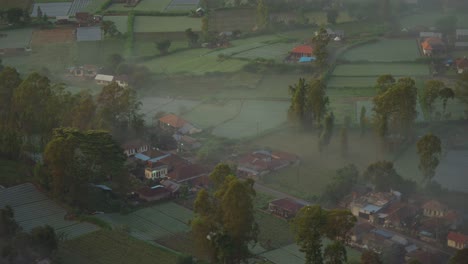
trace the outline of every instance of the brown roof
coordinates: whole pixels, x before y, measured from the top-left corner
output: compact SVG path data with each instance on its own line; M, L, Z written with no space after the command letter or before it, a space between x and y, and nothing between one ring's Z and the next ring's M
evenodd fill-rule
M288 211L292 213L295 213L299 211L304 205L292 199L285 197L287 198L283 198L275 200L270 202L270 204L276 206L280 208Z
M120 146L124 149L129 149L138 148L142 146L148 145L148 143L140 139L136 139L134 140L128 141L121 145L123 146Z
M150 149L144 152L141 153L147 156L151 159L159 157L166 155L166 153L164 153L158 150L154 149Z
M184 126L184 125L188 123L187 121L176 115L172 114L169 114L159 119L159 121L165 124L169 124L171 126L175 128L180 128Z
M362 233L367 233L374 229L374 226L367 222L361 222L359 223L358 223L353 227L352 231L355 235L364 234Z
M309 45L302 45L295 47L291 52L291 53L304 54L312 54L313 52L313 48Z
M468 236L460 233L454 232L449 232L448 237L447 235L447 240L453 241L457 243L458 244L468 244Z
M148 162L147 164L147 168L156 168L164 166L168 167L167 166L167 164L157 161L158 162Z
M468 58L464 58L462 59L458 59L456 60L456 64L457 68L462 69L468 68Z
M188 164L188 165L176 167L168 176L171 179L177 182L180 182L189 180L206 175L208 174L208 170L207 170L203 167L196 164Z
M172 168L169 169L171 169L174 167L179 167L186 166L188 163L188 161L176 155L172 154L165 158L158 160Z
M423 204L422 208L424 209L440 211L444 211L448 209L449 208L445 205L435 200L431 200Z

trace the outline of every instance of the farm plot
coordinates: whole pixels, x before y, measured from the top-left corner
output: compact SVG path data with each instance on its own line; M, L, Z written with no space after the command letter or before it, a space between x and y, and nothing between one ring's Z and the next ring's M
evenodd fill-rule
M87 6L81 11L83 12L87 12L94 13L98 11L100 11L102 5L108 1L106 0L91 0Z
M0 44L0 49L11 48L24 48L28 47L30 43L33 30L29 28L25 28L23 29L19 29L4 31L0 31Z
M243 138L257 135L263 132L277 127L286 121L286 115L289 104L288 102L274 101L263 101L247 100L242 103L242 108L238 115L233 119L217 127L213 131L213 135L230 138Z
M127 27L128 16L104 16L103 20L105 21L109 21L114 22L115 25L118 31L122 33L126 33L128 28ZM154 42L153 45L154 47Z
M153 241L159 238L178 233L187 232L191 229L188 226L188 219L193 218L193 212L171 202L163 205L157 205L139 210L128 215L112 214L108 214L100 215L99 218L110 223L115 226L129 226L131 235L141 240L149 241Z
M145 264L156 263L175 264L177 261L177 254L152 244L143 242L129 236L123 232L102 230L88 235L61 243L58 250L57 254L62 263L67 264L83 264L81 263L93 264L136 263Z
M48 17L67 16L71 6L72 6L72 2L58 2L54 3L35 3L33 9L31 17L37 17L37 13L39 6L43 14L47 15Z
M241 100L233 100L223 103L206 103L199 105L183 116L184 118L205 129L219 125L233 118L238 114L241 109Z
M217 10L209 15L209 30L218 32L239 30L245 32L250 32L255 27L256 23L256 14L255 9L229 9L225 10Z
M376 81L377 77L354 77L350 76L346 77L338 77L334 76L329 79L327 83L327 87L332 88L347 88L349 87L354 88L358 88L371 87L375 86Z
M188 111L197 106L200 102L193 100L186 100L169 98L157 97L148 97L146 96L140 99L142 104L141 108L141 112L144 113L146 118L147 118L147 122L152 122L152 118L156 113L160 112L173 113L179 115L181 115Z
M229 59L221 61L214 56L203 56L208 52L204 49L195 49L182 52L180 52L167 56L160 57L143 63L143 65L147 66L152 72L157 73L173 74L176 73L186 73L198 75L204 74L208 72L235 72L240 70L245 65L249 62L235 59Z
M167 17L141 16L137 16L135 19L134 30L136 33L159 32L183 32L190 27L194 31L201 31L201 20L198 18L169 16Z
M142 0L134 9L134 10L143 11L160 11L160 12L164 11L166 7L170 4L171 0L156 0L158 1L152 0Z
M98 227L88 223L80 223L76 221L70 221L64 220L64 218L66 211L37 190L32 184L27 183L27 184L18 185L4 190L0 190L0 209L7 205L11 206L13 208L15 215L15 219L24 230L28 231L38 226L49 225L55 229L57 233L62 233L68 238L74 238L98 230Z
M31 6L33 2L33 0L0 0L0 10L7 10L11 8L29 9Z
M421 26L426 27L436 26L436 22L440 19L444 17L452 15L457 17L459 27L463 27L463 25L468 25L468 16L465 11L465 13L455 13L449 14L451 13L437 12L426 12L422 13L414 14L402 17L399 21L402 27L409 29Z
M199 2L199 0L172 0L169 5L165 8L165 11L169 12L174 11L186 11L193 10L197 9Z
M289 51L295 47L298 43L278 43L269 45L252 49L236 54L234 57L252 59L258 58L271 59L280 62L288 55Z
M87 6L93 1L91 0L73 0L73 2L69 10L68 15L73 16L78 12L80 12L84 10L86 10Z
M70 28L54 28L56 29L51 29L37 30L33 32L32 39L32 44L33 46L38 45L42 45L46 44L47 45L53 43L70 43L75 41L75 38L74 29Z
M343 59L351 61L360 61L383 62L408 61L413 61L421 56L420 55L416 40L414 39L409 40L393 39L380 40L380 41L359 46L351 49L345 52L342 56Z
M386 74L390 74L396 76L422 76L429 75L429 70L428 66L424 64L408 63L389 63L385 64L377 63L372 63L368 64L348 64L338 65L333 72L333 76L358 76L363 77L378 76Z

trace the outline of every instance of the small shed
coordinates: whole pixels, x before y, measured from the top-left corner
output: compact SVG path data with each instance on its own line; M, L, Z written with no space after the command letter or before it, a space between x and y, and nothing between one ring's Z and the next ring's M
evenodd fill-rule
M114 76L111 75L97 74L95 78L96 83L100 85L108 85L114 81Z
M278 199L273 201L269 203L268 210L272 213L284 218L288 219L294 217L301 208L305 206L304 204L300 203L299 202L289 198L281 198L283 199Z
M312 57L313 51L313 50L312 46L308 45L301 45L296 47L290 52L291 59L292 58L298 60L303 57Z

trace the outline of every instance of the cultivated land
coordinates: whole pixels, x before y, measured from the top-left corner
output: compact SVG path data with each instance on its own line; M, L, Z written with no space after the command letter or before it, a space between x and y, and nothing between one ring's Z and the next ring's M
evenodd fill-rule
M201 22L200 18L182 17L177 17L171 16L165 17L143 16L136 16L135 19L134 30L136 33L159 32L183 32L187 29L191 27L193 31L201 31Z
M7 48L24 48L28 47L30 43L33 30L30 28L23 28L25 29L8 30L0 31L0 33L4 36L0 38L0 49Z
M0 0L0 10L6 10L11 8L15 8L28 9L30 8L33 2L33 0Z
M156 263L175 264L177 260L177 255L169 250L139 240L131 237L122 231L112 231L102 230L79 238L67 241L61 244L57 254L61 263L68 264L83 264L81 263L93 264L135 263L148 264Z
M179 233L188 232L190 229L188 225L189 220L193 218L193 212L177 204L170 202L138 210L128 215L112 214L104 214L99 216L99 218L111 224L115 227L124 226L128 227L132 236L145 241L153 241L166 236Z
M127 26L128 16L104 16L104 21L113 21L118 31L122 33L126 33L128 28Z
M97 230L100 229L94 225L87 223L80 223L76 221L63 220L66 214L66 211L39 191L30 183L26 183L5 189L0 190L0 209L7 205L11 206L14 211L14 215L15 219L24 230L29 232L31 230L35 227L46 225L46 224L52 226L58 234L62 233L66 239L72 239Z
M386 74L390 74L396 76L429 76L429 70L428 66L424 64L408 63L370 63L368 64L346 64L338 65L333 72L333 76L357 76L361 77L374 76L378 76Z
M462 12L458 13L440 12L425 12L423 13L415 13L411 15L405 16L400 19L400 23L402 27L409 29L420 26L429 27L436 26L436 22L440 19L444 17L453 15L457 17L459 27L461 27L468 24L468 14Z
M31 16L33 17L37 17L37 11L40 6L40 8L43 14L45 14L49 17L64 16L68 15L68 13L72 4L71 2L56 2L52 3L36 3L34 4Z
M34 30L32 37L32 46L34 49L36 45L48 45L54 43L69 43L74 42L76 38L75 33L75 29L71 28L56 28L56 29Z
M342 58L349 61L362 61L383 62L406 61L413 61L418 58L420 58L420 54L417 45L416 39L384 39L377 42L358 46L349 50L342 55Z
M166 7L165 11L170 12L179 11L183 11L196 10L198 6L199 2L199 0L172 0L168 6Z

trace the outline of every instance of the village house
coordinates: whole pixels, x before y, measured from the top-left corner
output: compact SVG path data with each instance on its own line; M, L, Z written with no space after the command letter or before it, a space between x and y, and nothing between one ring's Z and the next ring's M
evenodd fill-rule
M77 22L79 27L86 26L88 26L94 23L93 15L87 12L78 12L75 14L75 18Z
M193 150L198 148L201 147L201 143L197 140L196 139L189 136L178 134L174 134L173 137L178 143L178 151L182 152L185 151Z
M289 60L297 61L298 62L303 58L312 58L313 53L313 49L312 46L308 45L301 45L296 47L295 47L290 53L288 57Z
M162 185L168 190L171 192L172 197L178 197L179 195L179 190L181 186L181 185L173 181L169 180L165 180L161 182L161 186Z
M183 184L187 184L190 186L194 186L197 184L193 184L196 179L201 177L206 176L209 174L208 170L201 166L196 164L185 164L180 166L176 166L168 175L168 179L177 183L180 184L185 183Z
M97 84L102 85L107 85L111 84L114 80L114 76L110 75L98 74L95 76L95 80Z
M431 37L427 38L423 41L421 43L422 50L424 55L427 56L431 56L443 54L446 50L446 48L445 44L441 38L434 37Z
M468 47L468 29L457 29L456 32L456 38L455 47L460 48Z
M116 76L114 80L120 87L127 88L129 85L129 80L128 76L124 75L119 75L121 76Z
M180 117L176 115L173 114L169 114L164 116L159 119L159 126L163 129L170 131L171 133L190 134L200 133L202 130L196 127L187 121Z
M447 237L447 246L454 248L458 250L465 249L463 248L468 248L468 236L460 233L454 232L449 232L448 236Z
M168 171L168 165L158 161L154 162L149 161L146 166L145 169L145 178L153 180L158 179L163 179L167 177Z
M429 217L443 217L447 214L448 210L448 207L445 205L435 200L431 200L423 204L422 209L423 207L423 215Z
M282 198L270 202L268 206L268 209L271 213L286 219L294 218L298 211L306 205L290 198Z
M299 157L295 155L286 152L272 151L263 150L259 150L247 154L241 157L237 162L237 167L238 175L255 179L272 171L276 171L282 168L299 163Z
M384 227L394 228L398 230L411 229L415 223L414 219L418 213L419 209L415 206L400 202L396 202L387 207L388 208L383 209L381 213L385 215L384 220Z
M457 69L457 73L462 74L465 72L468 72L468 58L466 57L462 58L455 61L455 64Z
M442 39L442 33L438 32L424 31L423 31L419 33L419 37L422 39L429 38L437 38Z
M100 69L98 66L94 65L84 65L82 66L76 67L72 67L69 69L69 73L76 77L80 77L95 78L98 73L99 73Z
M143 187L137 190L136 192L141 200L143 200L147 202L157 201L165 199L171 197L171 191L167 189L163 186L161 185L157 185L159 186L149 187Z
M382 213L382 210L386 208L395 202L399 202L401 198L401 193L394 191L389 192L371 192L363 196L357 198L352 201L349 208L354 216L362 218L368 220L373 223L384 224L385 218L387 214Z
M149 150L150 148L149 144L146 142L142 140L131 140L133 141L129 141L121 145L122 148L127 156L128 157L136 155L136 154L144 152Z

